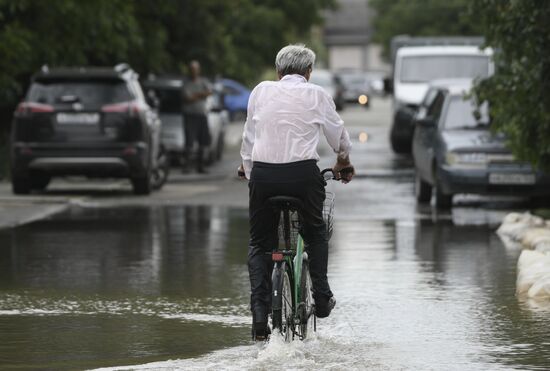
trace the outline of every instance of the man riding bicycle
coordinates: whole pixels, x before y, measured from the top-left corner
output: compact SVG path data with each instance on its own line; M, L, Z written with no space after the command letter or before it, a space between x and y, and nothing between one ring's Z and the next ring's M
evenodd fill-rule
M242 163L238 171L249 179L249 204L250 234L248 264L251 287L251 308L253 319L252 335L255 340L264 340L269 333L268 320L271 296L270 279L273 263L269 253L278 242L278 215L266 200L272 196L289 196L299 198L304 205L301 235L305 242L308 254L316 316L320 318L328 317L336 302L327 280L328 238L322 213L325 196L324 180L317 166L318 157L317 148L321 130L338 157L332 171L346 183L352 180L354 172L349 159L351 143L343 122L336 110L332 97L319 86L308 83L315 60L315 53L303 45L290 45L281 49L276 57L275 63L279 81L265 81L256 86L250 96L241 149ZM340 172L348 167L350 172Z

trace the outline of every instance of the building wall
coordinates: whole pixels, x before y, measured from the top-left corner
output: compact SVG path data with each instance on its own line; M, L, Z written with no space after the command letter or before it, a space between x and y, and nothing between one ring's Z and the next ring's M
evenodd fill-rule
M340 45L337 45L329 47L329 68L334 70L339 69L347 68L358 69L364 69L366 60L367 51L365 46L356 46Z
M367 44L365 45L334 45L328 47L328 66L330 70L346 69L369 70L390 72L390 66L381 57L381 46L376 44Z
M324 17L325 21L323 29L323 38L328 54L328 68L335 70L345 68L364 70L376 70L389 71L389 66L380 58L380 47L370 43L372 34L372 30L371 23L372 13L368 6L368 0L337 0L338 8L326 12Z

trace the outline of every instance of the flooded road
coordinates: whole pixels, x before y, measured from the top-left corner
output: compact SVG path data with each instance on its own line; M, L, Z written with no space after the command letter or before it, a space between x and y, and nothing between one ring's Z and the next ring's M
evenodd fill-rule
M249 284L246 263L248 228L245 184L229 178L207 183L192 183L193 198L181 203L173 201L180 184L144 200L122 193L97 195L85 202L77 203L55 216L15 228L0 230L0 369L92 369L96 368L170 370L208 369L257 370L354 370L550 370L550 307L531 302L520 302L515 296L516 262L521 251L505 247L493 230L507 212L526 207L520 202L460 197L450 213L438 213L430 206L416 207L410 159L393 156L387 146L387 123L373 124L375 112L370 110L371 126L362 123L364 111L350 110L346 118L353 138L366 129L370 139L364 146L355 140L354 154L359 177L348 185L332 184L336 197L336 219L330 252L329 279L338 302L330 318L318 321L318 332L308 341L286 344L274 336L268 345L251 344L248 302ZM320 167L330 164L324 156ZM379 116L388 117L389 108Z
M248 283L246 267L247 213L242 209L194 206L74 209L50 219L0 233L0 357L3 367L74 369L141 364L143 368L215 369L222 367L237 369L448 369L548 369L550 355L549 310L517 302L515 295L515 267L519 251L508 251L489 226L456 226L449 220L434 222L426 218L377 219L349 213L340 207L331 248L330 280L338 300L337 308L329 319L319 321L319 330L314 338L304 343L284 344L276 340L263 348L249 342Z

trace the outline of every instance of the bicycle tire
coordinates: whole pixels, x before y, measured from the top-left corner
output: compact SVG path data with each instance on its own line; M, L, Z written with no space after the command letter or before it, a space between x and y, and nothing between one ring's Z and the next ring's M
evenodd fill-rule
M300 330L299 334L302 340L306 339L310 330L315 328L314 302L312 292L312 283L309 271L309 264L307 258L307 254L304 254L304 259L302 265L302 271L300 283L301 301L301 305L299 314L300 322L299 328Z
M292 294L290 282L290 276L285 262L276 266L273 271L272 282L272 326L273 330L278 330L286 342L289 342L292 338L294 330Z

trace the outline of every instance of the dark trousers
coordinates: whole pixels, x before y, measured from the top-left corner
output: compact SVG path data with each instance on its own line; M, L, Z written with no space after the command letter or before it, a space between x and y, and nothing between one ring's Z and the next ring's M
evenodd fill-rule
M186 165L190 165L193 158L193 151L195 143L198 142L198 150L195 157L196 161L195 165L199 168L202 168L204 159L203 160L205 149L209 147L211 143L211 137L208 125L208 120L206 114L194 114L184 113L183 127L185 138L185 149Z
M251 287L251 307L254 322L266 322L270 310L271 292L271 274L273 266L270 254L266 254L278 246L278 225L279 215L267 201L270 197L283 195L299 198L304 205L301 235L302 235L309 258L310 270L315 298L321 295L328 297L332 296L327 277L328 249L328 240L325 223L322 216L323 204L325 197L324 181L314 160L309 160L284 164L270 164L258 162L254 163L249 184L249 206L250 236L248 258L248 264Z

